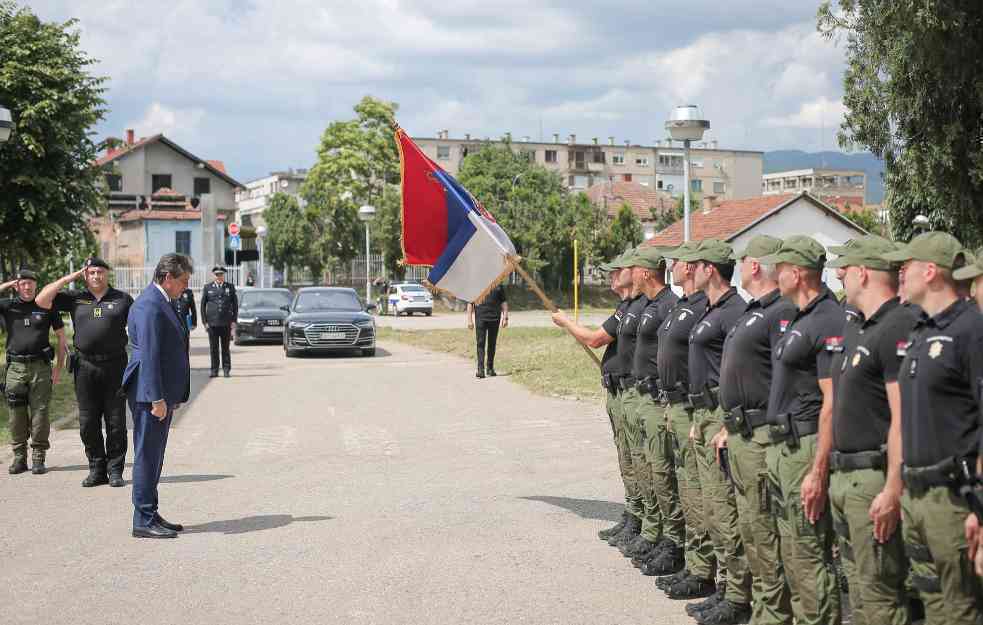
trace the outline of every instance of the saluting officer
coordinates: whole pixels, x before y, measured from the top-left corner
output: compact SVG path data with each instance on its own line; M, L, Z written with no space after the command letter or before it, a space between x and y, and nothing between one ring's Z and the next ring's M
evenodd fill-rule
M128 361L127 351L128 337L126 330L127 317L134 298L126 293L112 288L108 282L109 265L101 258L89 258L80 271L68 275L46 286L37 297L38 306L70 314L73 321L75 350L70 361L70 369L74 374L75 388L79 411L79 431L89 465L89 475L81 482L84 488L108 483L114 487L122 487L127 443L125 398L121 391L122 376ZM84 280L86 289L62 291L64 287L80 277ZM105 422L105 440L102 434Z
M29 269L20 269L17 279L0 285L0 294L16 286L17 296L0 302L0 312L7 328L6 361L4 390L9 410L9 425L14 459L8 470L11 475L27 471L27 448L29 439L32 453L32 474L46 474L45 460L46 452L49 448L50 421L49 408L53 387L59 381L65 353L64 323L58 314L37 305L35 298L37 290L37 275ZM52 328L55 332L58 340L57 352L49 345L49 332ZM54 369L51 364L57 353Z
M219 369L219 350L221 345L221 364L225 378L229 377L231 368L230 351L230 339L238 315L238 299L234 285L225 282L225 268L216 265L212 270L215 280L204 288L201 297L201 317L208 331L211 361L210 377L217 377Z
M766 458L772 490L772 506L778 522L781 552L791 593L795 623L805 625L838 625L841 621L839 588L832 566L833 535L830 515L827 511L828 463L832 440L832 416L833 402L831 362L841 350L845 314L835 296L821 278L827 255L823 246L809 236L796 235L786 238L777 252L759 260L764 264L777 265L780 292L799 309L794 318L785 328L773 352L772 380L767 415L773 445L768 448Z
M775 265L763 265L759 259L779 251L782 240L766 235L759 235L750 240L746 248L733 254L739 265L741 287L754 298L746 305L744 313L727 336L722 357L720 377L720 403L725 413L724 420L728 435L725 441L735 489L739 526L749 566L754 578L751 622L761 625L791 625L793 621L788 587L781 557L777 524L768 506L769 483L766 460L767 450L771 444L766 418L772 369L771 355L773 347L781 337L781 329L795 316L796 307L779 292Z
M883 259L882 255L897 250L894 243L872 234L855 240L853 246L829 248L840 256L826 265L837 270L846 294L846 303L861 314L848 316L844 332L843 351L832 360L832 377L834 390L833 445L829 494L835 530L840 542L840 553L851 591L852 622L861 625L905 625L909 620L903 588L908 569L901 534L897 529L901 513L901 413L898 373L908 337L917 320L911 309L901 305L897 295L898 285L897 264Z
M198 322L198 316L193 291L189 288L184 290L180 297L176 300L179 316L185 322L189 332L197 328Z
M695 249L698 243L693 240L663 254L672 261L671 272L673 284L682 289L683 294L659 328L658 365L660 396L666 411L674 455L677 488L686 526L686 544L684 561L675 563L675 567L683 567L674 574L661 577L656 581L657 587L678 596L700 597L713 594L717 563L709 536L708 523L704 513L696 451L690 434L693 426L693 409L689 401L689 336L693 327L706 310L707 300L705 293L694 286L694 265L678 259Z
M959 297L953 273L964 261L961 245L953 236L939 232L922 233L901 249L883 256L885 260L903 262L906 297L922 310L900 365L899 384L901 393L903 478L906 489L902 496L903 536L915 583L925 604L926 623L967 624L978 623L981 608L979 583L970 569L963 524L969 510L959 488L970 485L978 455L981 379L983 375L983 318L975 304Z

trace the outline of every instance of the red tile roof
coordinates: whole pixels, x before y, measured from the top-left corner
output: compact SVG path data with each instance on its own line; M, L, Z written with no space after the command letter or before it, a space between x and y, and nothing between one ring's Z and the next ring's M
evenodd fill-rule
M196 221L201 219L201 210L188 209L190 210L130 210L120 215L117 219L118 222L125 222L145 220L157 220ZM219 214L215 218L220 221L224 221L226 216Z
M653 221L657 215L674 209L675 201L668 193L658 191L636 182L613 181L596 184L588 188L585 192L594 204L606 209L609 216L614 217L624 203L627 203L638 218L643 221Z
M182 148L161 134L157 134L150 137L142 138L131 145L123 145L118 149L111 149L96 161L96 167L105 166L123 155L156 142L161 142L191 161L203 164L205 168L234 187L242 187L243 185L231 177L226 171L224 163L218 160L205 160L201 159Z
M730 239L764 216L798 197L794 195L777 195L738 200L723 201L717 204L707 213L698 206L691 206L691 239L698 240L713 238L724 240ZM683 222L680 220L655 235L648 243L661 246L680 245L683 241Z

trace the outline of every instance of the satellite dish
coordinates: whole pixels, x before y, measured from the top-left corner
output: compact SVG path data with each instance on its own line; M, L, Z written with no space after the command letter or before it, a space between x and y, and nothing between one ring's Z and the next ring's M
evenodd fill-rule
M280 187L283 188L287 188L289 185L289 181L285 179L284 179L280 181Z

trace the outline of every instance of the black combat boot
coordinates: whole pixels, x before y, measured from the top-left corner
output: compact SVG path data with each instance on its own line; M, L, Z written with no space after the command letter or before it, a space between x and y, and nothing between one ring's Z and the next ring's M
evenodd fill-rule
M490 377L496 377L497 373L492 365L489 365L487 371L487 375Z
M627 545L621 551L625 557L630 559L644 556L651 553L657 547L657 543L651 541L640 535L635 538Z
M677 600L694 599L708 597L716 592L716 585L714 580L691 576L669 587L667 591L667 596L671 599Z
M733 602L727 599L723 599L714 607L699 614L693 616L700 625L740 625L749 623L751 616L751 607L749 603L739 603Z
M642 568L647 563L660 557L663 551L676 544L672 540L666 537L664 537L658 541L653 549L637 556L632 556L632 564L637 568Z
M112 487L123 487L125 484L122 474L122 469L117 470L111 470L109 478L109 485Z
M20 454L14 457L12 462L8 468L8 474L14 475L26 472L28 469L26 455Z
M640 520L633 516L631 516L621 532L620 532L608 540L608 544L621 550L629 544L639 535L641 527Z
M610 528L598 532L598 536L601 540L606 541L612 536L620 532L623 528L630 514L626 511L624 511L618 523Z
M718 589L714 594L702 601L688 604L685 607L687 614L695 618L717 606L720 602L724 600L725 592L725 584L718 584Z
M89 475L82 481L81 486L87 488L105 484L109 482L107 475L105 465L99 462L89 462Z
M479 367L476 372L476 376L478 379L482 379L486 378L484 369Z
M670 540L670 544L660 550L657 555L649 560L641 569L644 575L651 576L663 576L673 574L683 570L685 566L685 552L673 542Z
M657 589L666 590L673 585L691 576L687 569L683 569L673 574L660 577L655 582Z
M41 475L46 473L47 469L45 465L45 451L41 450L32 450L32 463L31 472L35 475Z

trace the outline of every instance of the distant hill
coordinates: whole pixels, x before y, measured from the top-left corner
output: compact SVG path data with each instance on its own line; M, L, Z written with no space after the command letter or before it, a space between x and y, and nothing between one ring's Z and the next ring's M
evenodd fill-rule
M878 204L883 201L884 193L883 178L884 162L867 152L848 154L830 151L815 153L809 153L797 150L780 150L764 152L763 173L771 173L788 170L826 167L827 168L861 170L867 173L867 183L866 202Z

